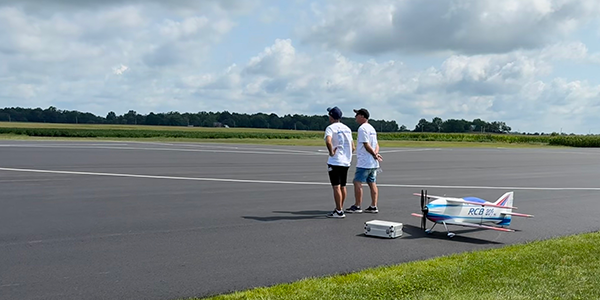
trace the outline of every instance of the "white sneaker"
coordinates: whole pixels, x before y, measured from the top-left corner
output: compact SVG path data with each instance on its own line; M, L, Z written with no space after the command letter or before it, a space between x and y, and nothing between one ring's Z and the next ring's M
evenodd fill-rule
M327 217L330 218L345 218L345 215L343 211L339 212L338 212L335 210L327 214Z

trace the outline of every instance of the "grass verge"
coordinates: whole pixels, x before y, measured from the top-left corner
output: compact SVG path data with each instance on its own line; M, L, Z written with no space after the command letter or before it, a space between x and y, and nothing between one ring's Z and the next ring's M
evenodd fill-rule
M205 139L183 138L168 138L164 137L144 138L106 138L102 137L88 138L66 137L41 137L10 134L0 134L0 140L11 140L66 141L113 141L118 142L129 141L142 142L191 143L220 143L243 144L272 145L295 146L324 146L324 140L319 138L315 139L306 138L300 139L267 139L247 138ZM490 142L462 142L440 141L416 141L398 140L396 141L386 140L379 141L380 147L415 148L546 148L550 147L555 148L562 146L550 146L546 144L529 144Z
M371 269L345 275L305 279L297 282L233 293L203 299L397 299L522 299L600 299L600 256L597 252L600 248L600 232L591 233L509 246L503 248L459 254L393 266Z

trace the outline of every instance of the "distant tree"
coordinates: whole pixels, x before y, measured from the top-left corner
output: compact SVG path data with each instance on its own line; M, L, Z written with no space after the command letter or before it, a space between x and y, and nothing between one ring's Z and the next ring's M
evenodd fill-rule
M106 123L113 124L115 124L117 121L117 117L115 113L116 112L110 111L107 115L105 119L106 119Z
M425 119L421 119L415 127L414 132L436 132L437 130L434 124L429 122Z
M469 131L471 127L471 123L465 120L462 120L450 119L443 122L441 131L444 132L450 133L452 132L457 133L461 133Z
M472 125L474 125L474 131L479 132L484 132L486 125L488 124L480 119L475 119L472 121Z
M162 122L161 118L152 112L147 115L145 124L148 125L162 125L161 120Z
M436 117L432 119L432 123L433 127L436 132L441 132L442 127L443 123L443 120L441 118L437 117Z
M251 123L252 127L257 128L268 128L269 124L267 118L264 114L258 114L251 117Z
M136 115L137 117L137 112L133 110L129 110L123 117L125 124L137 124L137 120Z
M282 121L276 114L272 113L271 113L268 118L269 128L278 129L282 128L283 123Z

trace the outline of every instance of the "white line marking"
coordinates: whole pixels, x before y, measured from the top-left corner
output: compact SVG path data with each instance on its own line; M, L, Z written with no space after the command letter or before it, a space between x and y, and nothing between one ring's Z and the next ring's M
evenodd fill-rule
M383 154L387 153L404 152L413 152L432 151L439 151L443 149L439 148L424 148L422 149L405 149L389 150L385 150L378 152Z
M254 154L263 154L272 155L270 154L289 155L325 155L327 154L316 152L280 152L271 150L269 151L262 151L240 150L219 150L197 149L166 148L133 147L98 146L93 147L81 146L64 146L42 145L14 145L1 145L0 146L4 147L27 148L53 148L86 149L101 149L124 150L134 150L157 151L167 151L190 152L198 152L221 153L231 153Z
M260 180L231 179L211 178L189 177L164 176L158 175L144 175L130 174L108 173L89 172L71 171L42 170L32 169L26 169L6 168L0 167L0 171L28 172L39 173L61 174L72 175L85 175L100 176L123 177L137 178L154 179L184 180L195 181L207 181L226 182L249 183L283 184L310 185L325 185L328 183L308 182L276 181Z
M194 147L201 148L225 149L244 150L250 150L254 151L258 150L269 151L281 152L302 153L315 153L315 151L299 150L290 149L272 148L264 148L250 147L226 146L209 145L203 144L178 144L178 146Z
M75 144L77 143L71 144L67 143L55 144L35 144L31 143L33 144L0 144L0 147L54 147L64 147L79 146L83 147L88 146L126 146L130 145L126 143L122 143L108 144L106 143L102 144L98 144L88 143L90 144L83 143Z
M304 185L330 185L330 182L312 182L290 181L260 180L237 179L223 178L182 177L173 176L151 175L128 174L114 173L85 172L79 171L67 171L47 170L31 169L9 168L0 167L0 171L24 172L58 174L75 175L103 176L154 179L182 180L195 181L229 182L242 183L277 184ZM534 190L557 191L600 191L600 187L519 187L497 186L471 186L449 185L415 185L393 184L388 184L378 183L378 186L383 187L416 188L435 188L458 189L477 189L500 190Z
M0 144L0 147L31 148L62 148L85 149L103 149L124 150L169 151L192 152L232 153L265 154L289 154L312 155L319 155L328 154L327 150L319 149L315 151L300 150L273 148L248 148L221 146L204 145L182 144L176 145L176 144L148 143L144 144L175 146L205 148L213 148L211 149L197 149L175 148L160 148L140 147L130 146L127 144L112 144L108 145L104 144ZM424 148L422 149L405 149L383 150L379 153L411 152L436 151L443 150L440 148ZM357 154L353 152L353 157ZM117 147L119 146L127 146L125 147Z

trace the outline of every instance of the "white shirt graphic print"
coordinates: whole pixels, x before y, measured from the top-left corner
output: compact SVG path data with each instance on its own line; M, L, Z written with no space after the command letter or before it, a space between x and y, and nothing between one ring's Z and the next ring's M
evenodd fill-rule
M377 135L376 131L371 124L365 123L360 126L358 130L357 143L357 149L356 153L357 159L357 167L370 169L379 167L379 163L365 148L364 143L368 143L373 149L376 149L378 143L377 139Z
M340 166L350 166L352 158L352 141L353 141L351 129L347 126L339 121L328 126L325 131L325 140L327 136L331 136L332 140L332 145L335 150L336 148L335 155L329 157L327 163L331 165Z

